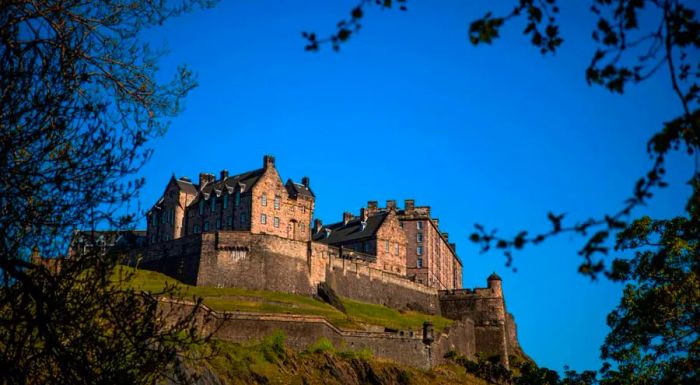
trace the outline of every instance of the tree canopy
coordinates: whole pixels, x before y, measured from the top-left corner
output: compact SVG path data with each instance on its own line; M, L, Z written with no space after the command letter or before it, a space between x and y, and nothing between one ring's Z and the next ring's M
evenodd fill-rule
M169 118L180 112L183 98L196 84L192 71L182 66L170 83L160 83L155 78L162 52L139 41L140 31L195 8L210 6L209 0L192 0L175 3L160 1L53 1L7 0L0 7L0 274L0 367L4 383L149 383L176 370L177 358L186 344L196 340L192 315L180 317L167 326L159 317L158 305L152 297L124 287L113 273L120 256L96 251L70 254L57 266L56 257L66 256L74 231L79 230L95 245L97 229L129 228L139 211L128 205L144 182L139 179L128 180L150 156L146 141L165 132ZM44 264L35 256L51 257Z

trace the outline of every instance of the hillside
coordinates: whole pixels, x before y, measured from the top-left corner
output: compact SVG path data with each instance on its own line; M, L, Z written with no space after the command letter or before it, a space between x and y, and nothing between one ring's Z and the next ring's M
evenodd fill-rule
M456 364L442 365L427 371L396 364L373 357L366 351L345 351L336 349L327 341L322 340L303 352L297 353L285 347L283 334L276 334L258 342L243 345L216 340L205 347L198 353L209 356L204 362L199 361L195 364L196 372L200 377L198 383L227 385L232 384L348 384L417 385L442 384L487 385L487 382L467 373L464 367Z
M132 287L156 294L168 286L175 286L178 296L182 298L201 297L206 305L215 310L224 311L279 313L322 316L338 327L348 329L366 329L380 327L392 329L420 329L424 321L431 321L436 331L442 330L454 322L443 317L412 311L400 311L379 305L352 300L348 298L340 298L348 313L342 312L322 301L311 297L280 292L263 291L229 287L225 288L201 287L186 285L161 273L123 266L118 269L113 278L115 282L121 280Z

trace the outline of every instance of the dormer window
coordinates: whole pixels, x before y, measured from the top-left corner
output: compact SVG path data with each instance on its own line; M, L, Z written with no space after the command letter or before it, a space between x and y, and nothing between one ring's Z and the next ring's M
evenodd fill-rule
M326 228L325 230L324 228L325 232L325 238L329 238L331 234L331 229Z
M366 221L362 221L360 222L361 228L360 232L361 231L364 231L366 227Z

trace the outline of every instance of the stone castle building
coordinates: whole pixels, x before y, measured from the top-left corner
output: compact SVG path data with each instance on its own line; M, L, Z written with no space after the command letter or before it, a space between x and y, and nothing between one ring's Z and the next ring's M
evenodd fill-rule
M283 329L301 346L320 336L371 348L378 355L424 366L436 365L449 349L471 356L477 353L500 356L506 366L510 354L522 354L517 339L515 322L506 309L500 278L494 274L489 277L485 288L462 289L462 264L446 232L440 231L438 219L431 217L430 206L415 206L414 200L405 200L403 210L391 199L383 208L372 200L356 214L343 213L341 221L326 225L313 217L315 198L307 176L299 183L289 180L283 184L272 156L265 155L262 168L234 175L222 170L218 179L213 174L201 173L196 184L187 178L171 178L158 202L147 212L146 246L132 251L129 261L144 268L159 271L190 285L218 287L238 287L257 290L279 291L316 296L319 285L323 283L341 296L403 310L412 310L441 315L458 321L452 329L435 338L417 337L417 331L353 332L338 330L320 321L299 321L298 316L234 316L238 323L223 327L224 338L238 340L258 336L253 330Z
M456 253L455 244L448 243L447 233L441 233L438 228L438 219L430 217L430 207L414 207L414 200L406 200L403 211L399 209L394 200L388 200L385 208L379 208L376 201L369 201L366 208L361 208L358 217L346 211L341 222L323 226L318 218L312 223L315 199L308 177L303 177L300 184L289 179L284 185L275 165L274 157L265 155L262 168L230 176L227 170L222 170L218 179L213 174L201 173L196 184L186 177L170 179L162 196L147 213L147 236L149 244L157 244L193 234L230 230L273 235L288 239L319 242L341 248L372 264L378 269L404 276L421 284L438 289L462 288L462 265Z

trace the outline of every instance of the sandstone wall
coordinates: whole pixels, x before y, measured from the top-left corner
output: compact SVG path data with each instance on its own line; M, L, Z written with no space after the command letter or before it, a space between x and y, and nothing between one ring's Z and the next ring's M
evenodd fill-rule
M284 314L226 312L216 312L206 308L201 311L207 313L205 322L205 316L200 317L202 332L212 333L213 337L238 343L261 339L280 329L285 335L287 346L298 351L304 350L322 338L329 339L338 349L349 350L369 349L376 356L404 364L426 369L444 362L444 356L447 351L453 350L473 358L474 350L474 330L471 321L459 322L437 334L433 343L424 344L422 331L407 330L395 332L352 331L337 328L322 317ZM191 311L191 304L184 302L174 303L170 301L162 301L169 314L185 314ZM174 306L180 306L179 311L171 312Z
M436 290L410 281L400 276L373 268L367 263L338 258L332 258L326 268L325 280L339 295L363 301L379 304L398 309L404 309L409 308L433 314L441 314Z
M136 250L130 260L130 265L136 265L144 269L158 271L174 278L186 284L193 285L197 283L202 243L202 238L201 234L197 234L184 237L167 242L161 242L142 249Z
M315 287L309 279L309 268L307 254L307 243L296 241L274 236L268 236L246 232L228 231L202 234L202 255L197 278L197 285L202 286L227 287L233 286L251 289L278 291L309 295L315 293Z

